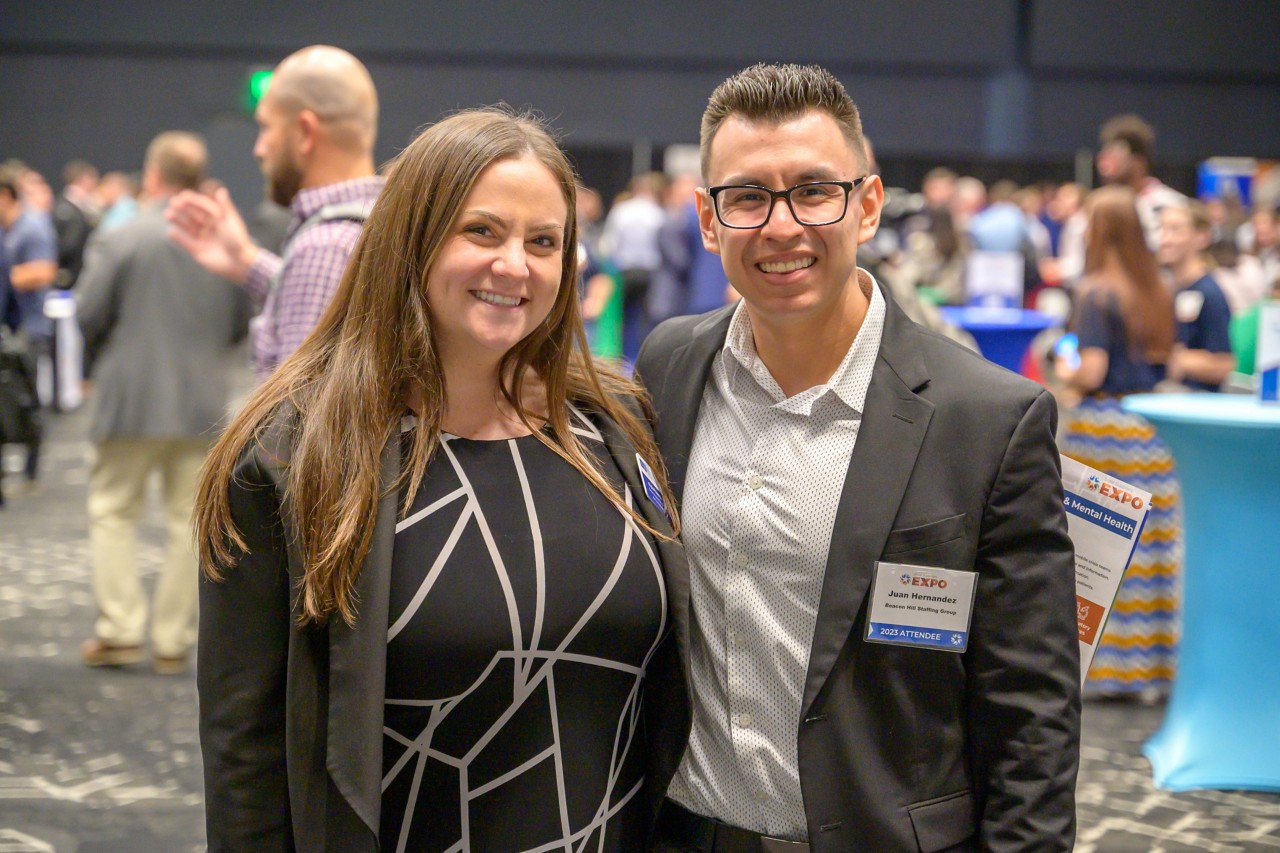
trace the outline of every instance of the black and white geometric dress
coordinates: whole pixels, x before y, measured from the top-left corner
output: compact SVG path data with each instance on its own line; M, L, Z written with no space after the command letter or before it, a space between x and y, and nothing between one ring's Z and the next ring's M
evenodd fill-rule
M381 849L433 853L476 851L637 851L644 848L642 682L645 666L666 626L665 590L653 540L575 470L533 436L491 442L446 436L429 466L410 514L398 524L394 544L388 632ZM616 485L622 479L596 427L574 410L574 429ZM627 491L627 501L646 500Z

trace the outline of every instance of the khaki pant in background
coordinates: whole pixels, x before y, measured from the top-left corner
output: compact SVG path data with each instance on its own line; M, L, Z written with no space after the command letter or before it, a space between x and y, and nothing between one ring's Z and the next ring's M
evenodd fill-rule
M206 439L174 438L111 439L93 446L88 499L91 556L95 597L99 616L94 628L98 638L112 646L140 645L144 637L148 607L139 576L135 528L145 500L148 474L154 469L160 471L167 535L165 563L157 580L151 624L152 654L163 657L183 657L195 642L198 586L197 564L191 522L198 471L210 445Z

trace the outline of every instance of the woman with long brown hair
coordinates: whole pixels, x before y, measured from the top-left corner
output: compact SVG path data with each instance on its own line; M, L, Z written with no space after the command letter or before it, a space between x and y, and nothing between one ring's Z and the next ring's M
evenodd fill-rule
M308 340L262 385L210 455L198 494L197 531L203 569L198 679L210 850L468 850L578 847L617 851L640 850L671 769L646 770L645 707L669 703L682 682L645 684L645 669L668 635L663 568L685 572L668 489L637 387L589 360L576 297L575 177L567 159L538 121L499 110L471 110L432 125L395 159L332 305Z
M1065 416L1059 444L1063 454L1153 493L1149 515L1092 663L1086 694L1124 696L1150 700L1164 696L1174 675L1178 584L1181 555L1178 485L1171 454L1147 420L1123 410L1121 400L1126 394L1151 391L1163 379L1176 334L1172 294L1161 279L1154 256L1147 245L1132 190L1106 186L1087 198L1086 274L1077 287L1071 329L1078 337L1078 365L1060 357L1054 366L1057 376L1083 397Z

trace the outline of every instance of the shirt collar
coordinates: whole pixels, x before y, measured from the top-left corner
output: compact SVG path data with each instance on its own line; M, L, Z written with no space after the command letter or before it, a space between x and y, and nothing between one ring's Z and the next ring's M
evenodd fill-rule
M327 205L344 202L373 200L380 192L385 182L385 177L375 175L304 189L298 192L290 206L296 222L304 221Z
M750 317L743 300L733 314L723 348L723 357L731 379L739 368L747 372L779 408L798 414L809 415L815 403L830 392L846 406L861 415L869 385L870 370L858 370L861 366L874 364L880 346L886 310L885 301L873 277L863 269L857 269L858 284L869 299L869 307L855 339L828 381L788 398L759 357L755 346Z

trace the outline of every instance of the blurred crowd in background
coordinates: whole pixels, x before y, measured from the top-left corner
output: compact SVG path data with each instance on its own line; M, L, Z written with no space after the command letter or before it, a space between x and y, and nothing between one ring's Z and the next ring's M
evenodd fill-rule
M1015 253L1023 258L1022 305L1047 312L1065 326L1070 316L1071 292L1086 271L1085 236L1090 188L1075 182L1020 185L1005 179L989 184L941 165L927 172L920 188L889 187L885 214L876 237L860 250L859 262L889 288L914 319L973 346L966 332L946 322L936 307L973 302L966 279L974 252ZM27 445L19 491L38 480L39 419L58 407L52 319L46 315L45 300L73 291L94 240L130 220L148 202L138 173L100 170L81 158L65 164L56 193L49 179L11 158L0 169L0 297L9 367L6 441ZM632 360L647 332L667 317L710 311L736 299L716 256L704 249L696 197L699 175L653 173L638 175L611 200L589 186L579 188L580 260L583 314L593 352L599 357ZM1181 238L1161 228L1159 210L1172 205L1189 210L1192 233L1185 240L1230 309L1214 339L1228 338L1234 357L1231 373L1252 374L1258 304L1276 289L1280 268L1276 187L1261 185L1247 199L1230 190L1196 200L1173 191L1150 172L1156 132L1136 115L1117 116L1101 129L1095 167L1098 183L1130 187L1152 251L1173 288ZM246 221L256 243L278 250L290 223L289 209L265 201L247 211ZM1028 362L1025 372L1053 385L1043 364ZM34 389L14 411L24 383ZM30 375L25 383L12 376L20 370ZM203 188L211 193L218 183L207 179Z

